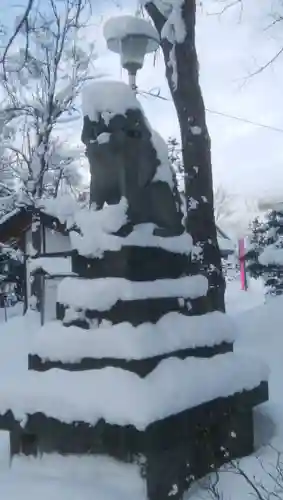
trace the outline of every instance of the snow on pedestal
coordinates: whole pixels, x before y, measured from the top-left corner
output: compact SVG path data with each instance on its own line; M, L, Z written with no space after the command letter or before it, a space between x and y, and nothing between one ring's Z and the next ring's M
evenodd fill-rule
M173 280L166 279L149 282L133 282L120 278L109 278L90 280L79 278L65 278L60 284L58 288L58 301L62 304L75 307L82 309L94 309L100 311L104 311L109 309L119 301L125 302L130 301L146 299L157 298L179 297L183 299L189 298L194 299L207 294L207 279L203 276L197 275L183 277Z
M254 389L267 378L268 373L265 365L255 359L232 353L228 353L208 359L189 358L182 360L175 358L163 360L153 372L143 379L136 375L125 370L110 367L99 370L80 372L69 372L55 369L44 373L29 372L20 380L10 380L0 384L0 413L3 414L12 407L15 420L26 422L27 416L37 412L66 423L84 422L94 426L101 418L111 424L124 426L131 425L141 431L146 429L150 424L220 397L226 397L242 391Z
M70 232L72 247L77 250L79 254L88 257L102 257L105 251L119 251L123 247L135 246L144 247L154 247L185 255L190 255L192 248L192 239L190 235L185 233L179 236L163 238L154 234L155 225L151 224L142 224L135 226L132 232L128 236L124 237L118 236L114 233L118 231L127 220L125 213L126 207L122 203L106 207L103 210L97 211L82 210L77 212L75 218L75 223L81 232Z
M189 317L175 312L168 313L155 324L145 323L136 327L126 322L115 325L101 324L97 329L83 330L75 326L65 327L58 321L50 322L40 329L30 350L31 354L36 354L45 360L60 360L64 362L71 362L78 361L85 357L108 358L141 359L176 351L180 349L217 345L223 342L232 342L236 336L233 322L223 313L215 311L206 315Z

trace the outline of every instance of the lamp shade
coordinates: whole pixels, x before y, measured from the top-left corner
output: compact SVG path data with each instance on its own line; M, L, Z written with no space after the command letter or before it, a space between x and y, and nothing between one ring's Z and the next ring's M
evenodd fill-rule
M120 54L122 67L126 69L130 73L134 74L143 66L144 58L146 54L157 50L160 44L159 34L153 26L148 22L142 19L132 16L119 16L114 18L110 18L106 23L104 27L104 34L109 50L114 52Z

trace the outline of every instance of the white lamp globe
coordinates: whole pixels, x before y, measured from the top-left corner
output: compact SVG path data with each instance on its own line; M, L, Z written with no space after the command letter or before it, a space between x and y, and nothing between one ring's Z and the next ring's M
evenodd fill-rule
M116 53L120 54L122 67L128 71L129 75L136 75L137 71L142 68L146 54L156 51L159 47L160 43L160 38L158 33L151 23L143 19L128 15L111 18L104 24L104 36L107 43L108 49Z

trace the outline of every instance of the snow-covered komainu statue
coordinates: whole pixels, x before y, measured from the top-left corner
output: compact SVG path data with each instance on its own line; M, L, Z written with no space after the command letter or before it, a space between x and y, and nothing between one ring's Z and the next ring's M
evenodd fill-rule
M184 230L181 222L182 216L179 198L176 187L175 177L168 160L167 145L159 135L152 130L133 91L124 83L107 81L92 84L85 91L83 97L83 107L84 121L82 135L82 140L86 147L86 153L90 166L91 181L90 198L96 209L101 209L105 203L113 205L119 203L122 197L126 198L128 206L128 220L133 225L143 223L154 223L157 227L154 233L166 236L181 234Z

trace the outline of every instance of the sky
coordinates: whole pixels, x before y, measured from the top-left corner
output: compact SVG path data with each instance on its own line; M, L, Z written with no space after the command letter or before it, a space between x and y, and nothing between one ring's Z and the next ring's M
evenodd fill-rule
M282 133L254 126L207 112L207 120L212 142L212 156L214 179L215 184L221 184L231 192L249 197L280 196L283 183L283 117L282 108L283 56L265 71L255 76L250 75L268 61L283 44L283 37L280 33L281 25L271 29L267 29L276 11L276 3L271 0L244 0L245 7L242 12L236 6L222 15L215 14L216 4L211 0L204 0L204 7L198 12L197 23L197 47L200 65L200 79L206 108L240 117L282 129ZM114 0L97 0L97 23L94 30L99 57L96 63L96 68L107 73L107 78L128 80L121 70L118 56L107 51L102 34L102 25L105 20L112 16L135 12L137 0L120 0L119 4ZM171 135L178 136L178 124L172 102L149 98L140 98L152 126L166 138ZM141 90L149 90L154 87L159 87L163 96L170 97L164 74L164 65L161 52L154 64L153 56L147 56L146 63L138 75L138 85Z
M207 120L212 142L212 157L214 181L215 185L222 185L230 192L245 197L256 198L280 196L283 183L283 150L282 146L283 132L282 94L283 71L283 56L263 72L254 76L250 76L253 72L268 61L283 44L283 36L282 23L270 29L266 28L272 21L277 5L282 0L243 0L244 6L243 11L236 7L228 10L222 15L217 15L224 0L202 0L203 6L198 12L197 21L197 45L200 67L200 80L206 108L240 117L282 129L281 133L213 114L207 112ZM103 72L107 79L127 80L127 74L121 70L119 56L108 51L102 33L103 24L110 17L135 12L138 0L93 0L93 17L86 35L88 42L95 42L97 55L94 66L96 72ZM151 98L139 97L152 126L166 138L179 135L178 123L172 102ZM163 59L160 51L155 61L152 55L147 56L143 69L138 73L138 89L148 91L154 87L160 88L162 96L170 97L165 77ZM1 0L3 23L15 16L9 0ZM72 141L80 141L81 122L76 124Z

